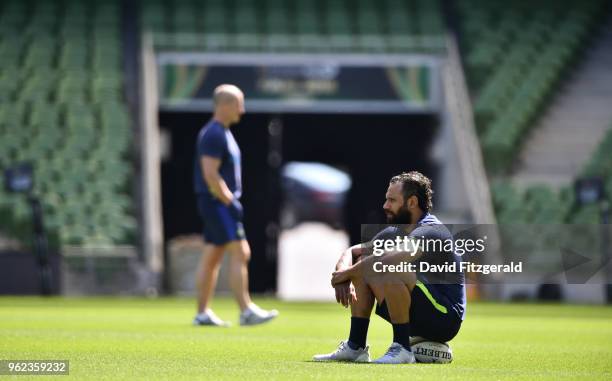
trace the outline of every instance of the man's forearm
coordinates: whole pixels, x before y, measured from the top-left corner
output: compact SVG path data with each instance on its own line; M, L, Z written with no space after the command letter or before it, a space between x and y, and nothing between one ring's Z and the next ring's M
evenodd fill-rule
M336 271L342 270L350 267L358 262L363 258L370 254L371 254L371 249L367 248L365 244L357 244L347 249L341 256L336 265Z
M353 262L352 253L352 248L349 248L343 252L338 261L335 268L336 270L337 271L345 269L351 266Z
M206 177L206 181L209 188L212 194L222 202L223 204L228 205L232 202L233 196L227 185L223 179L217 172Z

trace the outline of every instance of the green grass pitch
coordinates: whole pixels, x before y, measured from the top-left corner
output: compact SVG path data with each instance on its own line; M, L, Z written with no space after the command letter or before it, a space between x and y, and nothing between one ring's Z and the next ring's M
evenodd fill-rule
M190 326L193 315L193 300L183 298L29 298L1 297L0 302L0 359L70 359L70 379L217 380L312 380L316 379L413 380L533 380L538 379L567 380L571 379L612 380L612 308L599 306L471 303L462 330L451 343L455 361L448 365L386 365L310 362L312 354L332 351L348 334L348 312L338 305L322 303L289 303L266 299L257 300L262 307L279 309L282 315L269 325L244 328L237 326L238 309L230 299L216 299L213 306L218 315L235 323L230 329ZM373 317L369 337L372 357L381 356L391 342L391 328L378 317ZM34 376L39 380L57 376Z

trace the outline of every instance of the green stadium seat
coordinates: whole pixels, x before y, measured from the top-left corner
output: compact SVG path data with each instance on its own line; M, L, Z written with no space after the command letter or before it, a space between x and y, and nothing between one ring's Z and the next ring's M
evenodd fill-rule
M296 30L299 35L317 35L322 33L322 27L319 16L315 10L310 8L305 8L304 10L296 9L296 16L297 17L296 24Z
M265 3L265 32L270 35L281 35L290 33L290 23L291 17L286 2L279 0L267 0Z
M194 33L199 31L199 13L194 3L188 2L181 2L172 6L172 14L170 22L173 31L181 33Z
M9 128L19 128L25 124L26 110L25 104L20 102L21 103L6 103L0 104L0 120L3 124ZM7 139L9 136L6 136Z
M91 15L91 2L75 1L70 1L64 4L63 24L67 25L69 24L71 25L80 24L84 25L88 23L88 20Z
M167 13L165 1L161 0L147 0L141 2L141 6L140 19L143 30L164 32L166 28L166 15Z
M203 10L204 22L204 31L208 33L220 34L225 33L229 33L228 22L229 17L226 12L223 2L207 2Z
M492 189L493 202L499 224L520 224L527 221L527 213L523 205L523 195L519 192L510 184L506 182L497 182L493 184Z
M0 14L4 17L6 17L6 21L9 22L17 18L21 17L26 18L29 10L28 4L25 2L17 0L8 0L3 2L2 7L2 11ZM18 20L18 22L22 22L26 20Z
M256 10L253 3L249 2L246 2L241 4L241 5L234 9L234 32L247 34L252 33L259 33L261 29L259 25L259 18Z
M383 23L381 19L379 9L380 7L369 1L365 0L360 0L357 5L356 18L357 29L361 35L377 35L383 33Z
M24 43L23 39L17 38L18 39L4 40L0 44L0 57L2 57L2 67L16 67L20 65L21 59L24 53Z
M325 25L327 33L332 36L337 35L349 35L353 34L352 26L346 10L339 7L338 8L327 10L325 17Z
M96 2L94 5L95 9L94 10L92 22L95 26L111 26L115 27L119 25L120 21L120 13L119 4L116 2Z
M12 102L15 98L15 94L19 85L16 81L12 81L8 79L0 79L0 101L3 103Z
M30 104L29 113L29 118L27 123L30 125L43 125L47 124L51 126L59 125L60 121L60 113L58 108L54 105L48 102L40 102L34 102Z

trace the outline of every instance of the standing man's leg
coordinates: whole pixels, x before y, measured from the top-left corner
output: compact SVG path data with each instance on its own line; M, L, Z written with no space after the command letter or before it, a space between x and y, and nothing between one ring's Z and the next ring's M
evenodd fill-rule
M248 243L244 236L244 230L240 221L223 205L207 205L201 204L201 215L207 216L204 222L204 236L210 243L206 245L199 267L197 282L198 288L198 314L194 320L194 324L201 325L216 325L227 326L228 324L217 317L212 310L208 307L213 294L217 279L219 269L224 253L228 252L230 256L229 271L230 285L241 311L240 318L240 325L252 325L266 322L278 316L278 311L274 310L267 311L260 308L251 301L248 286L248 262L252 253Z
M209 307L216 286L219 270L225 250L225 246L221 245L206 243L198 267L196 276L197 296L197 314L193 321L193 325L230 326L229 322L224 321L217 316Z
M263 323L273 319L278 315L278 310L264 310L259 307L251 300L249 292L248 267L248 263L250 259L251 253L250 247L246 239L241 239L236 241L232 241L225 246L230 255L230 263L229 276L230 286L241 311L239 318L240 325L254 325Z
M250 247L247 240L231 241L227 246L227 249L230 255L229 282L235 298L239 306L241 311L246 310L251 303L248 286L248 263L250 259L251 253Z
M197 313L203 313L207 309L214 292L217 282L219 269L223 258L224 250L224 246L209 244L205 244L201 259L197 271L196 282L198 297L198 309Z

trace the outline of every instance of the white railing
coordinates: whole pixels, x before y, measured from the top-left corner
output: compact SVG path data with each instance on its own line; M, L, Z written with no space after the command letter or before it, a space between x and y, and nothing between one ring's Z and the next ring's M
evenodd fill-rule
M450 118L460 163L466 193L474 224L488 224L483 230L487 232L487 253L483 263L503 263L501 252L501 237L497 228L495 215L492 203L489 184L475 127L472 105L465 78L455 35L449 35L447 39L447 60L442 69L446 106ZM479 289L483 297L490 299L501 299L504 286L499 283L480 284Z
M443 82L445 92L446 106L450 116L461 168L471 212L474 222L480 224L495 224L496 220L491 199L489 184L485 169L479 142L477 138L471 102L462 67L456 40L454 36L449 35L447 42L447 51L448 57L442 71Z

